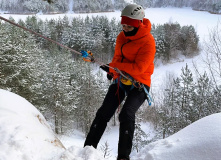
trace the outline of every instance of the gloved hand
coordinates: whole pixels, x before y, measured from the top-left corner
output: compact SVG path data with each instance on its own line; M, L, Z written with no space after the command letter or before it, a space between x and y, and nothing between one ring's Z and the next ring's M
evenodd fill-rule
M107 73L107 78L108 80L112 80L113 77L111 73Z
M105 66L106 65L103 65L99 67L108 73L109 71L109 67ZM108 65L109 66L109 64L105 64Z
M107 78L108 80L112 80L113 76L112 75L109 71L109 67L108 67L104 65L103 65L101 66L100 67L100 68L107 72ZM108 64L107 64L108 66L110 65Z

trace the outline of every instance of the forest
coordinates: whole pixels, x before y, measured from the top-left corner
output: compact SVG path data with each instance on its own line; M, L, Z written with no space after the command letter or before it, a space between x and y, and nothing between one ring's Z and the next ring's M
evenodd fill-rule
M121 0L61 0L63 1L57 0L4 0L0 0L0 11L5 11L9 13L40 13L38 12L47 13L62 13L70 11L72 12L79 13L105 12L110 12L116 10L120 10L124 8L129 2L135 3L141 5L145 8L154 7L190 7L195 10L206 11L216 14L221 14L221 4L220 0L133 0L129 1Z
M25 98L40 110L51 125L57 134L67 134L77 129L87 134L92 120L97 110L100 106L107 90L111 82L107 81L105 73L95 64L84 62L81 57L69 51L39 37L34 36L28 32L4 22L0 20L0 88L11 91ZM209 67L209 72L201 73L198 70L197 65L193 71L187 65L183 68L179 77L172 75L168 75L161 90L157 92L150 92L155 105L147 107L146 103L140 108L137 114L135 140L140 143L134 143L134 148L137 149L150 142L140 137L148 137L141 129L139 122L152 122L157 132L155 139L164 138L175 133L186 126L201 118L214 113L220 112L221 106L220 66L215 64L220 64L220 45L221 46L219 30L217 29L210 33L210 43L205 44L207 56L204 63ZM44 21L34 16L29 16L25 21L19 20L18 24L50 38L77 51L84 50L91 50L98 59L105 63L110 62L113 56L116 37L121 30L120 22L113 18L110 21L107 17L77 18L70 19L66 17L56 20L53 19ZM198 55L200 51L199 44L199 38L193 26L182 26L177 23L168 23L158 25L152 24L152 33L155 39L157 52L155 58L156 64L159 60L165 65L178 56L191 57ZM117 112L111 121L111 125L117 125ZM11 17L10 21L15 21Z

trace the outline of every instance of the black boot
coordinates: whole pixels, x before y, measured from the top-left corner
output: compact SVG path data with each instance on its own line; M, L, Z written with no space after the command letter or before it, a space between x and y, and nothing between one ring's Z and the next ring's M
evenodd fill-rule
M118 147L118 158L119 160L123 159L128 160L130 159L129 156L131 152L132 146L133 136L135 127L134 122L124 122L120 124L120 133Z
M100 117L98 116L97 115L93 122L91 126L90 130L86 138L84 145L84 147L87 146L94 146L92 147L97 148L97 146L104 132L107 125L107 121L106 121Z

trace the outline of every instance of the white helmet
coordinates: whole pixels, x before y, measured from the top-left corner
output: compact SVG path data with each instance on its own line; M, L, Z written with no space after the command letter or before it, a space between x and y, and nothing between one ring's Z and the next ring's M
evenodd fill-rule
M145 16L145 12L142 6L134 4L130 4L126 6L122 11L121 16L125 16L130 18L132 19L143 20L143 19Z

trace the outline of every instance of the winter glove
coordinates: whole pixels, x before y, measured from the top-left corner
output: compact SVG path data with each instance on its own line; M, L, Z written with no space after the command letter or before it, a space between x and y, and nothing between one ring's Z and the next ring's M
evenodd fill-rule
M108 80L112 80L113 77L111 73L107 73L107 78Z
M103 65L99 67L108 73L109 71L109 67L105 66L106 65ZM105 64L108 65L109 66L109 64Z
M108 67L104 65L103 65L101 66L100 67L100 68L107 72L107 78L108 80L112 80L113 76L112 75L109 71L109 67ZM108 64L107 64L108 66L110 65Z

